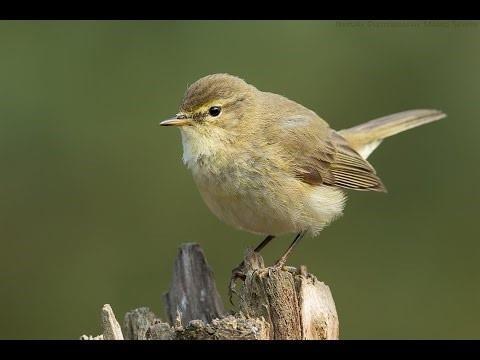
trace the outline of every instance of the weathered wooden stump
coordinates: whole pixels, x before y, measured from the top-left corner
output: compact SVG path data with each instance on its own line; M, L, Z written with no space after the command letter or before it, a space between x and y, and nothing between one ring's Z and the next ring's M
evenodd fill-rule
M165 305L168 322L163 322L145 306L126 313L122 332L110 306L106 304L102 310L103 335L95 337L83 335L80 339L177 340L233 340L304 339L331 340L339 338L339 324L335 306L329 287L307 272L306 267L278 269L264 266L263 258L249 249L245 255L246 279L237 291L239 301L237 313L227 313L217 291L212 272L206 261L205 255L198 244L189 243L181 246L176 260L170 289L165 295Z

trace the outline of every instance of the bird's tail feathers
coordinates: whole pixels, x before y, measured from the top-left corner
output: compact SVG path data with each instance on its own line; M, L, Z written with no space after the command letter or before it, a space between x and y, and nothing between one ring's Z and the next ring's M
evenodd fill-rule
M365 159L379 146L383 139L415 127L439 120L447 115L438 110L421 109L419 110L411 110L397 113L376 119L367 122L348 129L338 131L358 153Z

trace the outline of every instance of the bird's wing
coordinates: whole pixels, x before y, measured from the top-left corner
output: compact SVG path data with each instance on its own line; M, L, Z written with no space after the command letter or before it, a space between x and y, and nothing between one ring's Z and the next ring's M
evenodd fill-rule
M342 136L333 130L320 118L315 113L302 111L302 115L292 115L281 118L271 124L270 141L277 143L285 159L292 164L291 168L295 176L304 182L313 185L321 184L357 190L386 191L384 186L372 165L358 154Z

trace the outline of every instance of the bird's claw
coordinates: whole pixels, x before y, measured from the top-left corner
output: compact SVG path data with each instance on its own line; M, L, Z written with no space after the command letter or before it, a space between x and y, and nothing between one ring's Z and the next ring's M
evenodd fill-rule
M281 258L271 267L275 270L282 270L284 268L286 261L286 259L282 258Z
M234 294L238 296L238 294L235 289L237 279L242 279L240 280L245 281L246 277L245 272L244 263L242 262L241 264L232 270L228 291L229 295L229 300L232 305L234 305L233 300L233 296Z

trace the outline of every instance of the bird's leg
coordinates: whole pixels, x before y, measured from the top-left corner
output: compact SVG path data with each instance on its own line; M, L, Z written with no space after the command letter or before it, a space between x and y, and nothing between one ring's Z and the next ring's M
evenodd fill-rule
M232 277L245 279L245 276L242 271L244 270L244 261L242 261L239 265L232 270ZM260 252L269 242L275 238L275 236L273 235L268 235L254 250L254 252Z
M234 287L235 289L235 283L236 279L240 279L245 280L246 277L244 271L245 271L244 267L245 265L243 260L239 265L232 270L229 286L229 295L230 301L233 305L232 298L232 296L235 292ZM273 235L268 235L254 250L254 252L260 252L269 242L275 238L275 236Z
M293 241L279 260L278 259L274 265L275 268L282 268L285 264L289 254L290 254L293 249L300 241L305 235L307 231L302 231L297 234Z
M269 242L275 238L275 236L273 235L268 235L254 250L254 252L260 252Z

